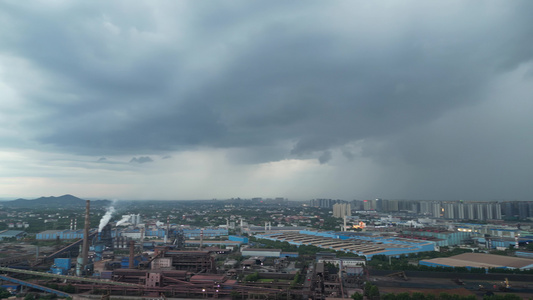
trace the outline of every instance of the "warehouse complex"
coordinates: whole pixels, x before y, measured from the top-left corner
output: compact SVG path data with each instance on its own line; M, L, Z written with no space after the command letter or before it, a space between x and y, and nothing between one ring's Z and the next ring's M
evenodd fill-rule
M348 232L331 232L333 231L323 232L306 230L302 230L298 232L283 233L261 234L256 235L257 238L278 241L287 242L294 245L310 245L326 249L332 249L338 251L349 252L370 258L374 255L382 254L391 256L428 251L434 251L436 245L435 241L418 240L391 236L375 235L366 233Z

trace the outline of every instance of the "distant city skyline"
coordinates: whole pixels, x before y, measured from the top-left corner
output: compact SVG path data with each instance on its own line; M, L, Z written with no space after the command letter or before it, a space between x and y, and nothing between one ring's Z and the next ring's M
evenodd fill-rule
M250 198L259 195L300 200L319 198L353 199L532 200L533 163L531 159L533 118L533 51L532 1L474 3L465 1L384 1L375 2L361 1L242 1L204 2L102 1L80 2L58 1L0 1L0 182L0 197L10 199L70 194L85 198L143 200Z

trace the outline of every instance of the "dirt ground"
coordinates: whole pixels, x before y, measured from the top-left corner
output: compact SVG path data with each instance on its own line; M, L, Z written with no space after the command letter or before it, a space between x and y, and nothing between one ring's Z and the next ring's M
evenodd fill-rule
M406 280L401 278L381 277L371 277L371 281L378 286L381 294L392 293L396 294L406 292L411 293L418 292L420 293L438 295L442 293L455 294L463 296L474 295L481 299L484 294L489 291L499 295L512 294L517 295L525 299L533 299L533 283L529 282L510 282L511 286L508 292L499 291L499 286L502 282L464 279L461 285L454 281L449 279L431 278L410 278Z
M417 292L427 294L432 294L437 296L442 293L461 295L459 296L477 295L472 291L468 290L464 288L446 289L429 289L413 288L391 287L380 287L379 289L381 294L392 293L396 294L405 292L412 293Z

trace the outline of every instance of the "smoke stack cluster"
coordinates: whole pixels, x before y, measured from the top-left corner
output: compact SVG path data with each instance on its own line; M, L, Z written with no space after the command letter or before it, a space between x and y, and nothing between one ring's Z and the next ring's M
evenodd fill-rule
M101 232L106 225L107 225L110 220L112 216L115 211L115 208L112 206L110 206L100 221L98 232Z
M118 226L124 223L129 221L131 219L131 215L126 215L124 216L123 216L121 220L119 220L116 224L116 226Z

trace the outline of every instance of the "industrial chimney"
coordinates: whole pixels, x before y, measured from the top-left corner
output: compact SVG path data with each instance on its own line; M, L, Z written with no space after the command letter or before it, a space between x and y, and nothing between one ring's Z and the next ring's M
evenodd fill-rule
M130 242L129 240L129 269L133 269L134 267L135 243L132 239Z
M85 219L84 234L83 238L82 259L82 269L84 269L88 262L89 239L90 219L90 200L86 200L86 210Z

